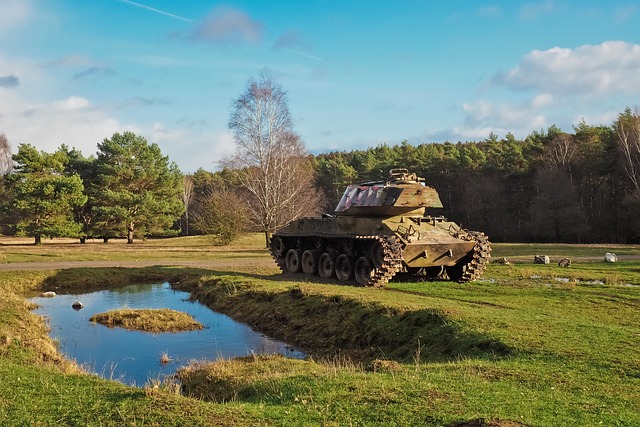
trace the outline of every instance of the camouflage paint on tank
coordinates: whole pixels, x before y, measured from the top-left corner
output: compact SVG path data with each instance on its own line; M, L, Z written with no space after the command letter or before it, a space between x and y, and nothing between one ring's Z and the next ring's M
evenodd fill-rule
M346 272L342 272L341 277L348 273L349 262L358 258L360 269L369 262L381 264L370 275L381 283L363 283L372 286L381 286L399 271L415 272L434 267L446 268L449 276L461 281L476 280L484 270L490 254L490 243L483 233L467 231L443 217L426 211L443 207L436 189L423 184L422 179L404 169L392 169L387 180L348 186L337 206L333 215L300 219L291 223L274 234L276 251L272 246L272 254L283 271L287 269L286 257L291 257L290 267L297 268L303 252L308 252L305 261L313 262L312 258L322 252L332 259L342 255L341 262ZM381 251L377 257L368 253L375 250Z

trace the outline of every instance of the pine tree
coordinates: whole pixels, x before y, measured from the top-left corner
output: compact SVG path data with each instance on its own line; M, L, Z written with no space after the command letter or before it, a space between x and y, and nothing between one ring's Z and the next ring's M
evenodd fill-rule
M128 243L133 243L135 235L145 236L152 233L170 234L172 226L180 217L184 210L182 199L182 175L175 163L169 163L168 157L163 156L157 144L149 144L146 139L131 132L125 132L122 134L116 133L109 139L104 139L98 146L96 187L93 203L96 219L95 223L96 233L101 234L104 238L126 236Z

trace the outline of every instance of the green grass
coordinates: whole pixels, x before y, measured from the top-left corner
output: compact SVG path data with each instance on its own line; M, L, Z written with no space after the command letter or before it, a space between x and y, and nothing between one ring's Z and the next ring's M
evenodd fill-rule
M640 293L636 287L583 285L559 283L549 286L536 280L514 279L491 267L487 276L495 281L475 284L427 283L395 283L383 291L313 284L303 282L271 284L229 277L215 278L198 293L212 305L246 321L264 327L286 339L304 345L320 342L332 352L339 348L351 349L352 366L332 368L334 362L271 360L243 361L248 366L238 369L238 361L217 362L211 367L200 367L203 373L193 373L195 380L194 395L217 401L221 398L214 394L222 387L225 391L222 399L265 405L271 418L282 418L285 424L299 419L315 425L358 421L367 425L390 424L405 425L445 425L475 418L521 421L529 425L638 425L640 418L635 399L640 391L639 326ZM376 358L393 358L403 363L393 372L366 372ZM274 373L263 376L264 363L272 364ZM322 360L329 355L316 351L316 357ZM630 264L625 270L637 268ZM289 411L293 418L283 416Z
M492 244L492 254L493 258L499 258L506 257L509 261L528 262L533 262L534 255L548 255L555 263L564 258L577 259L575 258L602 261L606 252L615 253L618 257L631 256L636 258L640 257L640 245L626 245L604 244L588 245L570 244L497 244Z
M126 239L112 239L106 244L99 240L89 241L85 244L80 244L78 240L68 239L52 239L44 240L42 245L35 247L29 239L24 238L0 237L0 263L37 262L82 261L124 261L147 260L186 260L247 259L264 257L268 255L264 247L264 236L257 233L242 235L229 246L224 247L212 246L211 239L206 236L194 236L159 239L136 240L132 245L126 244Z
M161 309L119 309L93 315L89 320L92 322L101 324L108 327L119 327L131 330L135 330L155 333L166 332L176 332L198 330L203 329L203 325L188 314L167 308Z
M592 248L565 245L556 255L576 259L570 268L524 262L506 266L491 263L482 282L469 284L392 282L386 289L376 290L314 282L276 274L276 267L255 269L248 257L247 265L232 272L172 267L130 268L84 268L55 271L0 272L0 425L413 425L453 426L469 420L483 419L502 426L527 425L640 426L638 403L640 392L640 321L640 261L628 259L611 265L599 261L600 251L634 256L638 247ZM261 356L191 365L182 374L187 396L178 395L170 384L157 383L138 389L79 373L77 367L62 359L47 336L43 320L32 314L24 297L40 290L79 291L166 279L216 308L307 351L312 357L304 361L272 356ZM210 251L200 239L185 238L172 247L170 240L140 243L171 251L190 247L194 257L200 244L204 256L225 256L224 252ZM540 253L555 256L550 249L520 245L497 245L493 252L509 258ZM252 236L226 250L232 253L254 253L259 257L269 257L261 248L261 236ZM54 244L27 248L35 258L59 250ZM123 257L130 248L120 245Z

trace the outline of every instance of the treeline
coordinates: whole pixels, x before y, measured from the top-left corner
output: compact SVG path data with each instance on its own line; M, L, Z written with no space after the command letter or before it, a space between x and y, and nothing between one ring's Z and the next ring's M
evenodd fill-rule
M84 157L79 151L63 146L54 153L45 153L23 143L12 157L6 137L0 136L0 233L33 236L37 243L43 237L68 236L82 239L125 237L129 240L150 235L211 234L219 245L227 243L243 230L271 232L281 224L301 216L317 214L319 202L325 205L324 212L331 212L348 184L385 179L391 168L405 167L426 179L426 184L437 188L445 208L432 213L444 215L468 229L485 231L494 242L519 242L640 243L640 112L627 109L609 126L592 126L582 121L569 134L554 126L533 133L520 141L510 134L501 139L492 133L484 141L474 142L382 145L364 150L334 152L308 157L301 165L310 164L315 172L316 187L299 184L304 180L288 178L283 185L273 176L263 177L259 169L245 166L243 170L260 182L273 183L261 194L246 186L241 171L229 168L213 173L200 168L196 173L184 176L156 145L133 133L115 134L98 145L97 157ZM293 199L285 196L295 190L303 196ZM291 151L278 146L274 153ZM289 200L283 209L280 199ZM275 216L271 211L282 207Z
M427 184L436 188L445 207L442 214L470 229L483 230L496 242L640 242L640 113L626 109L611 126L591 126L583 121L575 125L572 133L567 133L554 126L542 131L536 131L521 141L509 134L501 140L494 133L481 142L433 143L414 146L405 142L393 147L384 144L374 148L347 152L333 152L316 156L315 161L319 183L334 207L347 184L385 178L390 168L405 167L425 178Z
M101 238L107 241L111 238L126 237L130 244L137 237L142 237L152 234L177 234L179 230L173 226L185 209L181 200L183 177L177 166L162 155L158 146L147 142L144 138L129 132L117 134L99 143L97 156L84 157L81 152L63 145L54 153L43 152L28 144L21 144L12 158L11 168L5 167L0 186L0 233L34 237L36 245L45 237L77 237L84 243L87 238Z

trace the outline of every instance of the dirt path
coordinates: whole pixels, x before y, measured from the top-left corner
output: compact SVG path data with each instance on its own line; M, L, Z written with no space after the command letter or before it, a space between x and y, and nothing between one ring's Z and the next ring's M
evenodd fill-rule
M169 259L161 260L109 261L70 261L36 262L0 263L0 271L52 270L57 270L75 268L128 267L171 266L180 266L209 269L214 270L225 270L255 268L264 268L275 267L274 261L270 258L258 259L248 261L245 259L231 260L233 259L215 260L173 260Z
M73 268L93 268L126 267L130 268L139 267L162 266L181 266L214 270L220 270L224 271L229 270L246 270L256 268L277 268L272 258L254 258L248 259L244 258L232 259L206 260L187 260L165 259L152 260L88 261L67 261L0 263L0 271L54 270L68 269ZM516 257L509 257L510 261L518 263L530 263L530 257ZM590 257L573 258L573 261L593 262L601 260L600 258ZM619 260L640 260L640 255L623 255L618 257Z

